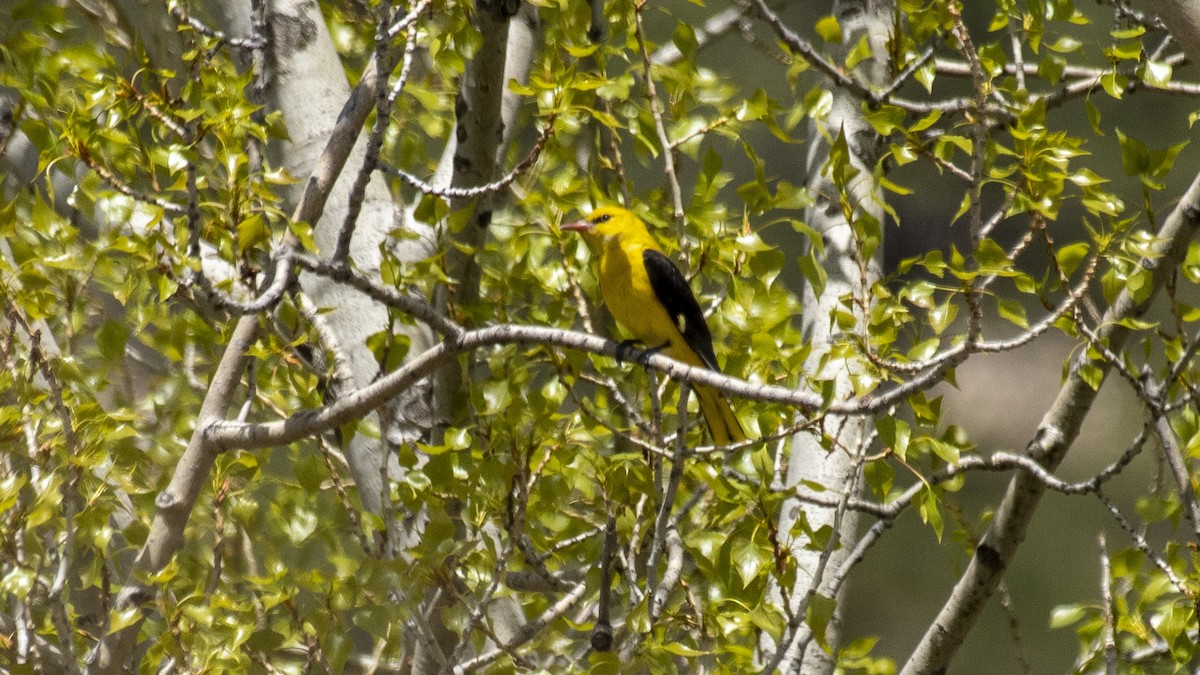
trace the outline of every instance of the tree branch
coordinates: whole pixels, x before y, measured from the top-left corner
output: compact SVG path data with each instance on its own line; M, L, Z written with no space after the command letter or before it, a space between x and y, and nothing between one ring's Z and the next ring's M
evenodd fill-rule
M148 537L120 594L113 615L119 616L153 597L154 589L138 578L159 571L182 546L184 529L200 490L207 480L215 456L204 438L204 431L210 423L225 416L232 401L232 392L241 378L249 359L246 353L257 332L258 314L247 314L240 318L214 375L197 419L197 426L167 488L156 500L158 509ZM347 100L307 181L293 213L293 221L316 222L320 217L333 186L351 152L374 101L375 65L372 60L358 86ZM106 633L92 654L88 672L116 673L123 670L134 650L140 625L140 619L119 630ZM293 241L290 234L285 246Z
M974 623L1021 543L1045 488L1045 483L1023 471L1012 479L991 526L944 606L903 668L904 675L944 671ZM1114 351L1120 351L1132 331L1122 321L1142 315L1175 269L1200 227L1200 176L1197 176L1163 226L1152 249L1154 254L1141 262L1143 267L1152 271L1149 293L1139 302L1131 291L1123 291L1108 309L1097 332L1099 339ZM1100 377L1106 376L1111 364L1106 360L1095 360L1081 350L1057 396L1026 449L1027 454L1051 471L1058 466L1077 437L1082 424L1098 393L1084 371L1099 371Z
M216 455L204 438L203 430L214 421L224 418L234 399L233 394L250 359L248 352L257 334L257 316L242 318L238 323L213 378L198 415L196 429L167 486L155 499L157 510L146 540L134 563L134 567L117 598L112 619L153 599L156 592L154 587L142 579L162 569L182 546L185 527L201 490L207 483ZM141 621L138 620L118 630L106 633L94 652L92 665L99 673L116 673L124 671L128 660L134 649Z

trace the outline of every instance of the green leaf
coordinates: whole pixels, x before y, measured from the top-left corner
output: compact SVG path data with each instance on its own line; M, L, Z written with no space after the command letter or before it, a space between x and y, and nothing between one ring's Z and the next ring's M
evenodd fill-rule
M439 197L434 195L424 195L418 203L413 215L417 221L433 224L441 222L448 214L450 209L446 201Z
M270 653L284 644L286 640L285 636L273 630L267 628L263 628L252 633L249 638L245 641L244 646L253 650L264 653Z
M1140 25L1133 25L1127 28L1117 29L1110 31L1110 35L1116 40L1129 40L1143 36L1146 32L1145 26Z
M1130 316L1127 316L1118 321L1117 324L1135 331L1141 331L1150 330L1158 326L1158 322L1145 320Z
M906 456L911 435L911 429L907 421L889 416L879 418L876 423L876 427L882 441L886 447L891 448L894 453L903 460Z
M811 597L805 616L805 621L810 628L814 637L820 646L828 652L830 648L827 639L827 628L837 608L835 600L815 592Z
M312 453L307 453L294 462L293 470L299 484L304 490L310 493L318 492L322 483L328 476L328 471L323 460L319 457Z
M1063 628L1075 624L1086 616L1087 608L1081 605L1059 605L1052 609L1049 625L1053 629Z
M869 110L864 113L866 119L880 136L886 136L896 132L904 130L903 124L907 115L904 109L894 105L884 104L873 110Z
M749 536L745 536L734 541L731 550L732 561L741 581L744 586L750 586L765 569L769 568L771 561L771 556Z
M696 52L698 48L698 44L693 28L686 22L681 21L677 23L673 36L673 42L678 49L685 60L689 62L694 62Z
M770 100L764 89L759 88L749 97L743 101L736 114L737 119L741 121L754 120L760 120L770 115ZM756 158L751 157L752 160Z
M134 625L142 620L142 610L138 607L134 606L123 610L117 610L112 613L108 629L108 634L112 634Z
M1152 149L1145 144L1125 134L1118 128L1116 132L1120 142L1122 154L1122 164L1126 175L1139 177L1148 188L1159 189L1166 187L1160 182L1171 170L1179 153L1188 145L1187 141L1162 149Z
M925 440L935 455L948 464L953 465L958 464L960 460L960 453L958 448L950 444L937 439L927 438Z
M845 62L848 69L853 70L861 63L868 60L872 57L872 50L868 36L864 34L856 43L854 47L848 52Z
M943 533L943 520L939 510L937 498L933 490L926 488L923 492L924 496L920 503L919 512L921 520L932 527L939 542L941 542Z
M444 442L447 448L454 450L465 450L471 446L471 436L467 429L459 427L452 427L447 429L444 435Z
M104 321L95 335L97 346L102 356L110 362L115 363L123 362L126 344L130 335L129 327L124 323L109 319Z
M823 292L826 281L826 272L824 268L817 259L815 251L810 249L807 253L798 259L798 266L804 278L813 290L814 294L819 295Z
M749 612L748 617L755 627L777 638L781 636L786 625L786 619L778 607L768 603L762 603L757 605Z
M1128 78L1114 70L1110 70L1103 74L1100 79L1102 89L1114 99L1121 99L1128 84Z
M1090 246L1085 242L1077 242L1059 248L1056 252L1057 263L1063 274L1069 277L1075 273L1086 258L1090 252Z
M1168 62L1147 60L1149 61L1144 62L1139 70L1139 74L1143 82L1152 87L1159 88L1166 88L1170 83L1172 78L1173 70L1172 66Z
M1089 123L1094 134L1098 136L1104 136L1105 134L1101 127L1101 114L1099 110L1092 101L1090 96L1085 99L1085 109Z
M867 463L864 468L864 477L878 500L883 501L891 491L894 478L894 470L885 459L877 459Z
M1152 614L1150 618L1150 624L1168 645L1172 645L1172 655L1179 661L1175 646L1181 638L1185 638L1188 625L1192 617L1192 610L1176 604L1170 604L1161 610ZM1187 653L1191 649L1185 649L1183 654L1185 663L1188 658Z
M980 272L986 274L1001 274L1011 269L1012 263L1006 251L992 239L984 238L980 242L975 254L976 261Z
M1024 329L1029 329L1029 324L1026 315L1024 306L1018 301L1000 296L1001 297L997 297L998 312L1001 317Z
M702 164L702 174L709 184L713 183L724 165L723 157L719 154L710 146L704 156Z
M956 304L947 301L931 308L928 312L929 324L936 334L941 335L953 322L957 315L958 308Z
M931 127L939 121L943 115L943 111L939 109L935 109L907 129L909 133L914 133L923 131Z
M1060 84L1067 63L1065 58L1052 54L1048 54L1038 62L1037 75L1052 85Z
M1099 390L1104 378L1104 372L1101 367L1094 363L1088 362L1079 367L1079 375L1083 381L1087 384L1094 390Z
M669 653L684 657L691 658L703 656L709 653L705 651L695 649L687 646L677 641L669 641L663 645L663 649Z
M266 242L270 236L270 230L261 212L255 212L237 224L237 245L239 251L248 251Z
M837 18L832 15L826 15L817 20L813 28L817 33L825 42L837 44L842 43L844 37L841 25Z
M1068 35L1063 35L1051 44L1047 44L1047 48L1052 51L1064 54L1075 52L1081 50L1083 46L1083 42L1072 36Z
M928 63L917 69L914 73L914 77L924 88L927 94L932 93L932 89L935 79L937 71L935 61L931 58Z
M1084 167L1069 176L1068 180L1080 187L1091 187L1109 182L1110 181L1094 173L1091 169Z

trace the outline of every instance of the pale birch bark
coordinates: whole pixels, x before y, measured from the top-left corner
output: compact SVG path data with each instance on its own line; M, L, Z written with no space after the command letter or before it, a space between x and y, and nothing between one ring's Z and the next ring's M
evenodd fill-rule
M498 173L516 129L521 98L507 87L508 81L527 83L537 42L537 15L534 6L514 0L487 0L476 3L473 20L482 37L482 45L465 68L455 108L455 122L430 185L437 189L449 187L469 189L490 183ZM432 305L451 319L457 307L469 308L479 298L480 270L475 254L485 245L493 213L500 200L499 194L489 193L480 196L450 199L451 213L469 215L465 218L451 217L462 225L453 228L447 220L435 225L439 248L445 254L445 267L452 284L437 288ZM449 656L461 656L468 650L461 637L437 620L431 622L432 637L413 631L409 636L414 653L412 673L441 672ZM434 377L432 442L437 444L454 418L453 404L463 391L463 372L457 358L441 368ZM494 635L506 644L526 624L520 606L510 598L499 598L485 610ZM431 617L441 616L441 611L455 601L453 589L431 587L421 611ZM499 533L491 529L486 534L496 540L499 549ZM415 222L414 210L410 207L407 219ZM499 647L490 640L484 651Z
M297 175L313 177L301 186L303 198L296 194L296 218L315 222L317 246L331 248L345 214L353 173L343 177L342 166L356 168L362 165L362 144L351 146L337 142L355 143L367 114L365 107L355 106L318 6L314 3L280 2L269 8L266 23L271 26L274 69L266 90L288 119L293 144L282 150L281 161ZM203 431L209 424L224 419L248 361L246 351L254 341L258 317L242 316L209 388L191 440L166 489L156 498L157 512L146 541L117 600L117 612L130 611L153 596L154 588L139 579L162 568L183 545L183 532L202 487L206 484L216 455ZM338 302L358 310L353 316L342 312L338 328L350 349L359 351L349 359L354 366L354 379L363 386L378 374L378 367L362 339L373 332L386 328L386 312L364 296L334 289L317 302ZM350 250L353 263L361 269L378 269L380 244L395 212L385 189L378 185L373 196L369 189L360 220L369 224L359 230ZM366 509L380 513L383 482L380 470L386 457L381 444L363 439L346 451L352 473L363 476L358 486ZM107 635L96 648L89 672L120 672L136 652L139 620ZM222 27L230 32L249 31L249 11L242 7L242 15L214 13L226 22ZM420 238L412 246L426 245Z
M806 166L809 177L808 190L815 201L805 213L805 222L822 237L823 254L818 258L827 279L822 289L804 284L802 332L813 348L803 370L810 378L835 382L836 399L853 397L852 377L857 364L848 360L826 360L831 345L843 332L832 320L835 310L853 310L860 333L866 330L862 303L868 303L871 286L879 277L882 246L866 261L848 216L883 222L882 198L875 174L879 137L862 115L862 98L856 93L835 87L829 114L810 125ZM805 431L793 438L784 488L797 489L803 481L814 481L837 494L850 489L860 468L858 457L871 430L871 417L828 415L820 427L821 437ZM832 575L853 546L858 518L852 510L812 505L793 497L783 502L778 531L788 534L802 510L814 530L830 525L838 532L830 551L812 550L802 535L790 540L789 548L799 570L789 594L792 608L802 614L812 591L827 597L837 597L839 591L830 589ZM838 0L833 9L841 24L846 50L856 44L864 33L869 36L873 57L859 66L856 74L866 85L886 84L887 41L892 27L892 3L885 0ZM782 671L811 673L832 672L835 661L816 643L800 615L786 634L775 660ZM845 186L836 186L828 171L830 144L843 135L858 174ZM837 650L837 622L831 622L826 636L832 649Z
M308 176L324 148L351 90L317 4L302 0L278 0L269 4L267 23L271 35L266 92L270 109L282 111L291 141L270 147L268 153L276 163L298 176ZM391 328L386 308L357 290L333 280L313 275L300 275L301 286L316 306L328 311L324 317L345 353L354 380L343 384L355 389L366 386L380 374L380 366L366 341L369 336ZM349 251L351 267L377 278L388 232L399 225L398 210L381 176L375 175L367 185ZM372 513L383 513L384 475L389 453L376 434L354 434L343 448L363 506ZM324 205L321 217L312 227L318 254L331 256L348 210L351 187L364 161L367 139L360 134ZM388 244L401 261L414 262L427 258L433 251L432 232L420 223L403 223L413 235ZM214 12L220 12L222 28L231 34L248 35L251 29L248 3L217 3L212 3ZM434 344L428 330L407 326L412 353L420 353ZM414 420L406 420L401 410L401 424L419 427L424 421L417 401L413 401ZM292 185L286 207L293 206L305 184ZM362 424L379 427L378 413L365 417Z

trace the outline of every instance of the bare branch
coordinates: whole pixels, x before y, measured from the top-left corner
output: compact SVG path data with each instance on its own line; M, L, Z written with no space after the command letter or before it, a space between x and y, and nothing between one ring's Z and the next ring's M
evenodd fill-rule
M607 652L612 648L613 637L610 608L611 604L613 570L612 568L617 548L616 529L616 522L614 514L610 511L606 520L604 542L600 562L600 586L597 606L596 623L591 636L590 643L593 649L599 652Z
M1102 642L1104 646L1106 670L1106 675L1117 675L1118 654L1115 639L1114 603L1111 585L1111 564L1108 553L1105 535L1102 531L1098 537L1099 554L1101 573L1100 582L1104 621L1104 629L1102 635Z
M391 47L391 38L386 28L390 18L390 2L385 0L377 10L379 14L375 36L375 50L373 62L377 67L372 75L375 79L376 119L372 130L367 139L367 143L361 166L356 175L349 194L347 209L337 236L332 258L334 265L348 266L351 242L366 193L366 188L378 163L386 131L390 123L391 106L396 97L391 96L387 83L390 74L396 63ZM411 31L406 48L413 43Z
M1169 563L1154 551L1139 529L1126 519L1115 503L1110 500L1102 491L1097 490L1096 495L1110 512L1124 531L1130 536L1136 546L1164 575L1181 595L1194 600L1197 596L1196 592L1177 575Z
M674 160L671 142L666 130L661 102L659 100L651 69L651 60L646 44L643 25L642 14L645 2L637 2L635 6L635 32L642 59L642 68L647 100L654 123L662 154L664 169L673 203L673 218L676 228L676 234L680 247L680 259L686 262L689 243L686 234L683 199Z
M275 262L274 270L268 277L269 283L252 301L242 302L223 292L215 286L206 274L199 270L192 274L185 284L197 286L203 297L215 307L241 315L256 314L273 308L281 299L294 280L292 265L294 261L294 251L286 245L271 255Z
M86 148L76 148L76 155L111 187L118 192L135 200L156 206L171 215L184 215L188 212L186 207L162 198L156 197L134 188L129 185L91 155Z
M571 591L545 610L539 617L521 626L513 637L506 643L500 647L489 651L456 665L454 669L454 673L467 673L492 663L503 654L510 653L531 640L551 622L559 618L564 614L583 596L586 589L586 584L580 581Z
M266 46L266 42L263 38L255 36L247 38L229 37L221 31L207 25L191 16L187 11L187 3L168 3L170 14L180 23L186 25L205 36L225 42L233 47L241 49L260 49Z
M801 56L829 78L835 86L872 103L878 103L876 95L865 85L846 73L834 63L819 54L810 44L782 22L780 18L767 5L765 0L753 0L757 15L763 18L790 50Z
M293 442L365 415L459 354L484 347L506 344L541 344L581 350L616 358L618 351L647 367L664 373L674 379L694 385L706 385L745 399L790 404L809 411L819 410L840 414L864 414L882 410L911 394L938 383L943 373L958 362L948 361L940 367L882 393L842 401L824 402L818 394L784 387L751 382L712 371L707 368L687 365L661 354L639 351L628 356L616 342L580 332L539 326L499 325L451 335L443 342L412 360L401 368L363 388L346 394L333 404L299 413L286 420L260 424L217 423L208 429L209 440L219 449L266 447Z
M309 272L348 284L379 302L410 315L446 336L460 335L463 329L439 314L421 298L414 294L405 294L391 287L379 284L370 277L352 268L342 267L307 254L294 254L294 260L297 265Z
M664 573L661 588L658 581L658 561L662 551L668 544L668 537L672 532L677 540L678 534L671 525L671 517L678 488L683 475L683 469L689 453L684 434L679 432L676 438L674 455L671 459L671 469L666 486L661 495L650 552L647 561L647 591L652 599L649 609L650 624L654 625L661 612L667 595L675 582L667 580L671 572ZM689 387L681 387L678 405L678 423L681 430L687 426L687 402L691 391ZM678 581L678 566L674 576Z
M941 35L930 39L920 54L906 65L901 72L894 77L891 83L878 93L879 100L886 101L907 82L912 78L915 73L927 64L934 55L937 44L941 39Z
M407 14L387 29L388 38L392 38L407 30L414 24L421 14L427 10L432 3L432 0L419 0L410 10Z
M502 190L519 178L536 162L547 142L554 132L553 126L556 115L552 113L545 120L538 138L530 152L504 176L492 182L472 187L449 186L445 187L438 187L401 170L382 163L378 165L379 170L388 175L398 178L421 193L448 198L467 199L485 196Z

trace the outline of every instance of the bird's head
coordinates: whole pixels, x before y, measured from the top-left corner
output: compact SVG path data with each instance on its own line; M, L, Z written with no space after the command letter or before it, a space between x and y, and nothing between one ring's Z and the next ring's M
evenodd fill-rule
M597 244L631 238L650 238L647 228L640 218L627 209L615 206L603 206L594 210L584 219L561 226L561 230L580 232L590 243Z

